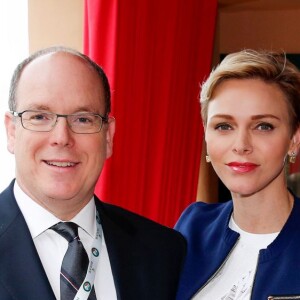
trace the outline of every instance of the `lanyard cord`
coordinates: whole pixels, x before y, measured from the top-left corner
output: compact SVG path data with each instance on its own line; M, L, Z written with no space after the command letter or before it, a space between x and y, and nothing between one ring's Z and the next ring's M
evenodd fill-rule
M95 276L96 271L99 259L100 252L102 241L102 228L98 212L97 210L96 217L96 223L97 229L96 238L95 238L90 252L89 259L90 261L88 267L86 276L83 282L74 298L74 300L87 300L94 284Z

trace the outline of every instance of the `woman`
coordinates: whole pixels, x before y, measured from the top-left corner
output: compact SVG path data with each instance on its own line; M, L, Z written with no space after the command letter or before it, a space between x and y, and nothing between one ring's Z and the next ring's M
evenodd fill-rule
M231 192L232 200L226 203L215 204L195 203L188 207L175 226L188 240L188 251L186 263L183 272L177 298L181 300L188 299L226 300L239 299L300 299L300 200L294 197L286 187L285 166L287 161L294 162L299 149L300 139L300 75L296 67L289 62L283 54L278 54L245 50L227 56L211 74L202 87L201 96L202 117L205 129L205 138L207 146L207 161L211 163L220 179Z

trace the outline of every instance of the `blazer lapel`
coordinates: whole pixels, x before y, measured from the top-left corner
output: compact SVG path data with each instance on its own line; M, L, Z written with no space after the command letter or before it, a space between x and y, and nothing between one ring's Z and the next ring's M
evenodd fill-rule
M24 218L20 211L13 194L13 181L10 186L0 195L0 279L0 283L9 293L12 299L51 300L56 299L50 285L35 247L30 233Z

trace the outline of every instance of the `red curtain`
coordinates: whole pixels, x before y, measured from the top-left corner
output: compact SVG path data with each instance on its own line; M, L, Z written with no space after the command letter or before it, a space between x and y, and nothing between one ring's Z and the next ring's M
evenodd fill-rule
M203 131L200 115L200 107L198 99L199 85L210 71L217 6L217 0L176 0L172 1L156 0L85 0L85 20L84 51L105 69L110 81L112 92L112 114L116 119L116 131L113 156L108 160L96 187L96 194L104 201L118 205L166 225L173 226L183 209L196 199Z

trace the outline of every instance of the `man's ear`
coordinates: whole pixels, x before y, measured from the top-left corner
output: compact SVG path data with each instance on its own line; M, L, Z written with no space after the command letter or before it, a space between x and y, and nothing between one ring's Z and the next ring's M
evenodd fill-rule
M106 133L106 158L108 158L112 155L113 151L113 141L115 130L115 118L111 117L109 117L107 126L108 126Z
M14 154L15 142L15 122L14 117L11 113L7 112L5 114L5 119L4 121L6 129L7 139L7 148L10 153Z

